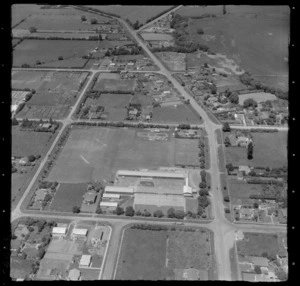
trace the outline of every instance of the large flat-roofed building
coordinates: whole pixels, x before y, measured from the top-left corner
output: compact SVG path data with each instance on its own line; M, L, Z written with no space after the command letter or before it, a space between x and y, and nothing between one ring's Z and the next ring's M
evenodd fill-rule
M52 230L52 235L56 237L60 237L65 236L67 231L67 227L54 227Z
M123 194L129 194L129 195L134 193L134 191L133 187L114 186L106 186L105 189L105 193Z
M155 195L164 194L168 194L173 195L182 196L183 192L182 189L176 188L171 189L162 187L156 187L140 186L136 186L135 189L135 194L157 194Z
M119 199L120 198L120 194L108 193L104 193L102 197L102 198L115 199Z
M100 207L117 208L118 204L118 202L103 201L101 202L100 203Z
M156 210L160 210L165 214L167 214L167 210L172 207L176 212L176 210L180 210L185 211L185 198L182 196L173 195L157 194L136 193L134 197L134 207L135 211L139 211L144 212L142 211L146 210L152 213Z
M122 176L146 178L152 177L153 178L168 178L181 179L185 179L188 175L188 173L186 172L180 172L160 171L152 171L154 170L148 171L138 171L124 170L120 170L117 172L117 176Z

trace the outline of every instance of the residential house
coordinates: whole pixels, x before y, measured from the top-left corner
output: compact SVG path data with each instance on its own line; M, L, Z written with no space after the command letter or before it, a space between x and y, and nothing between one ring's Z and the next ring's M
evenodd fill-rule
M241 219L252 219L254 216L254 210L249 208L241 208L239 214Z
M252 140L247 137L241 136L240 135L237 139L237 146L242 147L247 147L248 145L251 141Z
M65 236L67 231L67 227L53 227L52 232L52 236L54 237L58 237L60 238Z
M88 229L84 229L74 228L72 232L71 237L76 239L77 238L86 238L88 231Z
M79 267L89 267L91 262L91 255L82 255L79 263Z
M43 202L47 194L47 190L45 189L40 189L36 191L35 194L35 202Z
M84 194L84 203L87 204L91 204L95 203L97 195L97 193L93 191L91 191Z
M253 262L254 266L264 267L268 267L269 261L267 258L263 257L251 256L252 264Z
M251 171L251 167L247 166L239 166L239 172L243 172L242 173L244 172L247 176Z

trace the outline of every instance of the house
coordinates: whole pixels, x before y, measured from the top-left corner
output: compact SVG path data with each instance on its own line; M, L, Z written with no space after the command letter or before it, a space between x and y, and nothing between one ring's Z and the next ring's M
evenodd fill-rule
M248 166L239 166L239 170L238 168L239 172L245 172L246 176L247 175L251 172L251 168Z
M66 235L67 229L66 227L53 227L52 232L52 236L55 237L62 237Z
M81 274L79 270L75 268L74 268L70 270L68 275L68 279L72 281L78 281L80 278Z
M260 257L252 256L251 258L252 262L254 265L255 266L264 267L268 267L269 261L268 259L264 257Z
M116 209L118 205L118 202L117 202L104 201L100 202L100 207L107 207L111 208Z
M241 136L237 138L237 146L243 147L247 147L248 145L251 141L252 140L247 137Z
M97 195L97 193L93 192L88 192L84 194L84 203L87 204L91 204L95 203Z
M35 194L35 200L36 202L40 202L44 201L45 198L47 194L47 190L45 189L40 189L36 191Z
M84 229L74 228L71 235L72 238L85 238L87 235L88 229Z
M91 262L91 255L82 255L79 263L79 267L89 267Z

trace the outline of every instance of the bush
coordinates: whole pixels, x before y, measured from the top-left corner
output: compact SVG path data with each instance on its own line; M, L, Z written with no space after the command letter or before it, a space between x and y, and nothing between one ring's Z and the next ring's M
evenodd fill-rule
M174 208L169 208L171 209L168 209L167 213L167 217L170 218L174 218L175 216L175 212Z
M154 217L159 217L157 218L163 217L163 214L161 210L156 210L153 214Z
M31 156L28 156L28 161L31 162L35 161L36 159L37 158L33 155L29 155Z
M100 206L98 206L96 212L98 214L102 214L102 208L101 210Z
M125 215L128 216L132 216L130 217L134 216L134 210L132 206L127 206L125 211Z
M204 182L200 182L199 187L202 188L206 188L207 186L208 185Z
M231 130L230 126L228 122L225 122L223 125L223 129L222 127L223 132L230 132Z
M80 213L80 208L78 206L74 206L72 210L74 214L75 213Z
M180 210L176 210L175 213L175 217L178 219L183 219L184 217L184 211Z
M224 196L224 200L225 202L229 202L230 200L229 196Z
M204 32L202 28L198 28L197 31L197 33L201 35L205 33Z
M38 30L34 27L30 27L29 30L30 33L34 33Z
M118 206L117 206L116 210L116 214L119 215L125 214L124 213L124 209Z

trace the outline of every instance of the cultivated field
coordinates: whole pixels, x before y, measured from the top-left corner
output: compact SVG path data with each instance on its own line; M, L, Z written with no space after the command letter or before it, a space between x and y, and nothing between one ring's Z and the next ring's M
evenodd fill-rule
M35 4L16 4L11 6L11 17L12 21L11 23L12 27L13 27L19 23L24 19L25 19L31 15L37 13L41 11L40 8L40 6Z
M152 122L171 123L181 123L196 124L200 124L203 122L202 121L196 113L190 108L184 104L179 104L175 107L176 106L163 106L156 108L153 109L153 115Z
M71 133L48 178L49 180L67 183L73 183L86 182L101 178L110 179L113 173L120 169L154 168L162 166L173 166L174 162L174 151L175 147L174 140L168 141L147 141L136 138L135 129L105 128L77 128L75 127Z
M170 6L150 6L142 5L138 6L130 5L111 5L103 6L99 5L95 5L93 6L88 6L90 7L98 9L101 11L116 14L120 16L124 19L128 19L133 23L137 21L137 20L141 23L145 23L148 19L172 7Z
M117 91L121 90L124 91L133 92L135 88L136 84L136 80L123 80L107 79L101 79L97 81L93 88L95 90L104 90L108 92L113 91Z
M175 280L180 279L184 269L193 268L200 270L208 270L211 266L211 256L207 255L210 251L210 245L209 236L207 232L202 233L197 230L196 232L172 231L164 231L166 230L157 231L132 229L125 230L119 258L117 268L115 279L120 280Z
M157 33L142 33L141 35L145 41L169 41L173 39L173 36L169 34Z
M288 64L286 60L288 56L289 22L289 6L227 6L228 13L224 16L219 16L216 18L207 18L194 20L190 21L189 30L193 38L201 43L208 45L212 51L223 54L232 59L243 69L248 71L257 76L260 81L268 83L272 83L277 87L287 90L288 86ZM182 14L192 14L199 17L202 13L215 13L206 11L217 9L217 7L198 8L198 13L196 8L183 8L178 11ZM204 36L197 34L198 27L204 29ZM186 9L191 12L183 13L182 9ZM222 12L221 6L220 8L218 15ZM280 76L278 82L278 77L272 77L275 75Z
M239 96L239 104L242 106L245 100L250 98L255 100L255 101L259 103L262 102L269 100L276 100L277 98L274 94L262 92L257 93L241 94Z
M83 199L83 196L86 191L87 185L85 184L67 184L61 183L58 189L50 206L51 211L52 210L64 212L72 212L72 207L76 206L80 207L82 203Z
M247 148L227 147L225 150L226 154L226 163L232 163L234 166L245 165L260 167L281 167L287 164L287 131L281 131L273 133L252 133L254 146L253 159L248 161L247 156ZM272 142L272 144L269 143Z

